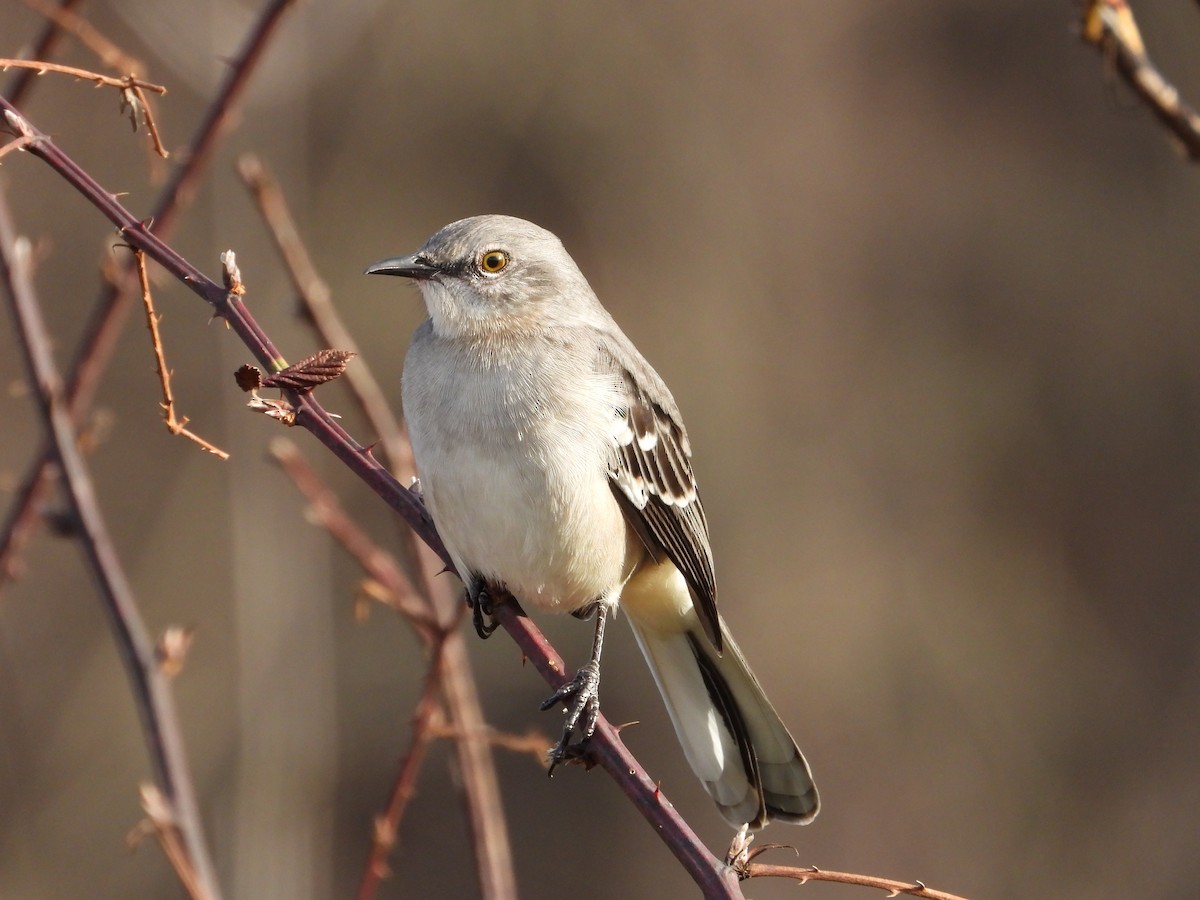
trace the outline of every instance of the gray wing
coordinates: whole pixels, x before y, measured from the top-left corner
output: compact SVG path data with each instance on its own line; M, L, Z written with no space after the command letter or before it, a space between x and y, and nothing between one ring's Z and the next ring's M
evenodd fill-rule
M655 559L667 558L677 567L692 591L698 617L713 646L720 652L724 648L718 613L714 569L707 522L692 469L690 445L676 404L663 381L621 333L618 340L609 341L603 350L616 377L622 382L623 407L616 410L614 433L617 451L609 473L613 489L631 523Z

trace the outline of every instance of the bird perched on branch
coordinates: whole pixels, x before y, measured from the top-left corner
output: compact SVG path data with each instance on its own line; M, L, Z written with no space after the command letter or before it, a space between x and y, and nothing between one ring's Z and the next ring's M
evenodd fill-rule
M532 608L596 617L592 656L542 707L568 706L562 737L551 752L552 769L593 732L599 711L600 660L606 623L618 606L625 611L660 690L689 764L730 824L760 827L772 819L805 824L817 814L819 802L808 765L743 658L717 609L717 596L707 522L693 474L689 441L674 399L664 382L612 319L556 236L530 222L489 214L455 222L438 231L413 255L382 260L365 271L409 278L418 285L429 315L414 334L403 368L403 402L424 498L467 592L479 634L490 634L489 591L504 589Z

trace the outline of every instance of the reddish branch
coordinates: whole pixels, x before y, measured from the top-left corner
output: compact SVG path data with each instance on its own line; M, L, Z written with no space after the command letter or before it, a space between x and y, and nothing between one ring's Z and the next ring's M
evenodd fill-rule
M148 220L147 230L165 239L173 230L181 212L189 205L215 148L232 125L232 110L238 103L279 24L295 0L274 0L265 11L230 65L229 73L183 155L183 161L161 193ZM118 337L138 289L132 261L113 269L97 299L69 373L65 392L70 414L77 427L86 419L95 391L113 353ZM53 480L52 455L48 446L43 446L22 482L0 534L0 584L17 574L19 557L41 519L38 508Z
M490 742L483 737L487 730L469 655L461 632L448 635L441 652L445 662L442 668L441 689L451 723L461 736L455 744L482 897L489 900L516 896L516 882L506 821ZM238 170L251 190L288 271L303 314L325 346L356 350L356 344L331 302L329 287L317 272L277 182L257 157L243 156ZM345 373L350 390L376 436L391 471L402 478L415 474L411 447L384 394L362 357ZM416 561L419 593L437 621L457 621L464 608L455 581L438 577L445 565L425 544L416 541L412 531L405 529L410 557ZM369 555L363 565L369 572Z
M94 577L135 694L155 778L170 807L165 816L176 826L187 855L180 879L197 886L195 898L219 898L219 891L208 853L168 679L157 667L154 648L104 522L87 468L77 444L77 434L66 405L62 382L53 361L49 340L28 275L27 264L7 212L7 204L0 202L0 271L11 298L19 341L46 427L52 451L62 472L68 501L88 564Z
M7 102L0 100L10 126L21 135L35 138L25 151L43 160L117 226L123 240L144 252L211 306L215 315L220 316L263 366L275 371L284 367L284 358L245 307L242 297L229 293L197 269L138 220L51 140ZM615 780L697 883L712 896L741 896L734 872L711 854L622 743L613 727L602 716L589 746L591 755ZM307 429L409 523L449 566L449 559L424 506L373 457L368 449L357 443L309 393L292 396L297 412L296 424ZM514 603L498 604L497 617L547 680L556 688L567 679L562 661L541 634Z

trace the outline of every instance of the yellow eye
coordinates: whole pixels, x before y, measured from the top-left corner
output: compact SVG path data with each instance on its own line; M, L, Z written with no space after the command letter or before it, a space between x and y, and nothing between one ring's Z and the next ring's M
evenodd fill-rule
M501 250L494 250L486 252L481 258L480 265L483 272L490 274L498 273L506 267L509 261L508 254Z

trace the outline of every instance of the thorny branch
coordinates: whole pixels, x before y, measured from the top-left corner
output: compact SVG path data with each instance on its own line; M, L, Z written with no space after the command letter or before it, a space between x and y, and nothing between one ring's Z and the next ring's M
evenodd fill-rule
M145 81L131 74L120 77L109 76L72 66L37 60L25 60L0 57L0 71L6 71L10 68L20 68L33 70L38 76L50 72L67 75L80 80L92 81L97 86L111 86L123 90L136 88L162 95L168 91L165 86Z
M455 745L482 897L486 900L516 896L516 885L512 855L491 745L480 737L486 729L471 662L462 633L452 632L443 644L442 692L450 720L463 736ZM288 271L306 319L326 346L356 349L355 342L332 305L329 288L317 272L276 180L255 156L243 156L238 170L251 190ZM402 477L415 474L411 447L384 394L364 360L347 371L347 383L379 442L392 473ZM457 619L463 608L459 590L447 579L438 577L445 565L427 544L416 541L413 530L403 529L409 557L415 563L419 591L435 618L443 622Z
M217 144L232 125L232 110L241 98L251 76L263 58L266 47L294 0L275 0L264 11L231 65L227 76L189 144L182 163L161 192L148 219L150 232L164 239L170 235L180 214L189 204ZM107 281L98 295L68 377L66 395L73 421L79 426L86 417L95 391L111 357L137 288L131 261L107 274ZM0 535L0 585L17 574L19 557L41 519L38 506L53 480L51 448L44 445L23 478Z
M1135 92L1174 138L1186 156L1193 162L1200 161L1200 117L1182 98L1178 90L1164 77L1150 60L1131 9L1125 0L1088 0L1084 7L1081 32L1084 40L1099 49L1111 63L1117 73Z
M89 471L78 448L75 428L67 409L61 380L50 353L50 342L28 274L28 243L18 238L7 214L7 203L0 203L0 273L9 294L20 344L54 453L62 470L68 501L79 532L80 542L95 579L133 688L154 772L172 820L177 823L197 889L193 898L219 898L213 866L210 862L168 679L157 667L154 648L97 503Z
M143 303L155 358L156 370L159 377L163 398L161 405L165 425L169 432L176 435L182 435L195 442L202 448L224 460L229 459L229 454L186 428L187 416L180 419L176 417L173 394L170 381L171 372L167 365L158 325L160 319L154 308L144 254L138 250L134 251L142 294Z
M0 104L12 128L35 139L26 150L44 161L117 226L123 239L146 253L211 306L263 365L274 371L284 367L283 357L247 310L242 299L213 282L128 212L116 198L1 97ZM715 859L624 745L615 730L602 716L588 748L594 759L607 771L702 889L716 896L740 896L734 873L720 861ZM448 565L449 557L424 506L357 442L307 393L292 396L297 410L297 424L306 428L414 528ZM557 688L569 678L561 658L514 602L497 604L496 616L545 679Z

